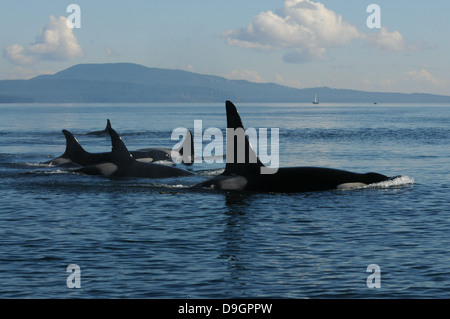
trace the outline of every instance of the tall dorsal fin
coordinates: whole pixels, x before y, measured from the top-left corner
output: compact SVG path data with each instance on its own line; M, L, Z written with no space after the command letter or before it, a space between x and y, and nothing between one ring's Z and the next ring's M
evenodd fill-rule
M188 128L186 135L186 136L181 147L180 146L179 152L183 157L182 162L187 165L193 164L195 159L194 152L194 145L193 140L192 133Z
M72 160L74 162L76 162L81 158L89 154L79 143L77 139L74 137L72 133L67 130L63 129L62 131L65 136L66 140L66 148L64 154L60 157L68 158Z
M134 160L132 156L125 145L122 139L115 130L110 127L108 130L111 139L112 149L112 157L115 164L119 164L128 162L129 161Z
M245 175L259 174L260 170L263 165L257 156L249 141L248 137L245 133L241 118L234 104L230 101L226 101L227 122L226 165L223 175L229 175L233 174L246 176ZM231 130L235 132L234 136L229 135ZM244 143L238 141L244 137ZM241 153L245 151L245 154Z

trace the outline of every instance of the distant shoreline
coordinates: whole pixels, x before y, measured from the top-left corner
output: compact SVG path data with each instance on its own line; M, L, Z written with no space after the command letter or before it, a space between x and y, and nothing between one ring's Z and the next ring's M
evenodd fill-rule
M434 103L441 104L450 103L450 96L424 93L402 93L372 92L324 87L298 89L271 83L256 83L243 80L231 80L221 77L194 73L180 70L151 68L136 64L127 63L79 64L52 75L43 75L27 80L0 80L0 104L31 103L221 103L226 100L231 100L237 103L304 103L313 105L315 94L319 96L320 104L316 104L317 108L326 103L356 103L378 105L390 103Z

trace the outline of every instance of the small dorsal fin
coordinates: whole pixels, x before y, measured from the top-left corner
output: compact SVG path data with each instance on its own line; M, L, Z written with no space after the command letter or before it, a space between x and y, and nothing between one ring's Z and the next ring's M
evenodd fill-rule
M87 155L88 153L79 143L77 139L74 137L72 133L67 130L63 129L62 131L65 136L66 140L66 148L64 154L60 157L68 158L72 160L74 162L76 162L81 158Z
M230 101L226 101L227 124L226 166L223 175L230 175L234 174L239 175L260 174L260 169L264 166L259 159L256 154L250 143L247 135L245 133L244 148L243 150L238 140L239 138L239 134L244 134L244 127L240 116L234 104ZM233 137L229 136L230 131L234 131L236 133ZM241 157L245 155L245 158Z
M182 145L180 149L179 148L179 152L183 157L182 162L187 165L193 164L195 159L194 152L194 145L193 141L192 132L188 129L186 133L186 135Z
M111 128L111 124L109 119L107 119L107 124L105 130L105 131L107 134L110 128Z
M110 127L108 130L109 134L111 138L112 150L112 154L113 162L116 164L126 163L129 161L134 160L132 156L125 145L122 139L115 130Z

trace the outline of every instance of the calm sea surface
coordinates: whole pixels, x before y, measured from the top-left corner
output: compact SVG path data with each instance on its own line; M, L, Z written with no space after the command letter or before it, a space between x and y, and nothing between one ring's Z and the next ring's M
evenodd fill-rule
M236 104L246 128L279 128L280 166L318 166L345 169L357 172L377 172L391 176L403 175L399 182L380 187L296 194L233 194L190 190L189 186L220 173L225 164L198 163L188 168L198 175L174 179L141 179L113 180L101 177L77 175L63 168L40 164L63 153L66 146L62 128L72 132L89 152L110 151L110 138L82 135L87 132L104 129L108 117L130 150L155 146L172 147L179 140L171 140L171 133L176 127L194 128L194 120L202 120L203 130L216 126L225 132L226 122L225 105L221 104L188 104L0 105L0 298L245 298L250 297L289 298L450 298L450 105L352 105ZM71 264L79 265L81 288L67 288L67 278L73 274L66 269ZM368 288L366 279L374 273L366 271L370 264L378 265L381 288Z

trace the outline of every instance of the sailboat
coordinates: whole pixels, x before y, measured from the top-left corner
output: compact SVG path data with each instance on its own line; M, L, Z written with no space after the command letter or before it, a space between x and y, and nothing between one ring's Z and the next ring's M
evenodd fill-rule
M315 95L315 98L313 102L311 103L315 104L319 104L317 92Z

